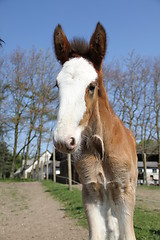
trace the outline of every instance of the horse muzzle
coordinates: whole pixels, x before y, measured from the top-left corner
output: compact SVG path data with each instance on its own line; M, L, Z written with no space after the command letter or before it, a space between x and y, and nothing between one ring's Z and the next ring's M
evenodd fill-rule
M76 147L76 141L74 137L72 136L67 138L63 140L56 139L55 135L53 138L54 145L58 151L65 153L70 153L74 152L74 151Z

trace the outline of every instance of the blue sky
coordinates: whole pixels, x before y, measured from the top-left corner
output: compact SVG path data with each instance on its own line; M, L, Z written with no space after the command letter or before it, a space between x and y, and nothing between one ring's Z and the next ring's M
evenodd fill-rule
M102 23L106 30L108 38L108 48L106 57L106 61L110 61L113 59L121 59L122 56L125 57L134 49L137 54L141 54L143 56L160 57L160 0L78 0L80 1L72 0L0 0L0 37L6 42L0 50L0 54L8 54L19 46L23 49L31 49L33 45L38 49L42 48L47 49L53 47L52 38L53 32L58 23L61 24L69 40L75 36L84 37L89 41L92 34L98 21Z
M107 60L111 60L114 58L120 58L121 56L125 56L134 49L139 54L143 56L148 56L155 57L160 56L160 0L111 0L58 0L0 0L0 36L6 43L0 51L4 53L9 53L17 47L20 47L24 49L30 49L33 45L38 49L43 48L45 49L52 48L52 36L54 29L59 22L61 24L69 40L70 39L75 36L84 37L89 41L92 34L98 21L102 23L106 30L108 37L108 49L106 57Z

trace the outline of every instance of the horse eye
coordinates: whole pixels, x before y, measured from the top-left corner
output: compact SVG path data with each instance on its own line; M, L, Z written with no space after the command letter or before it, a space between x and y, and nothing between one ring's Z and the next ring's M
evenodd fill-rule
M95 88L95 85L91 84L92 85L88 85L90 86L88 87L91 92L93 92Z

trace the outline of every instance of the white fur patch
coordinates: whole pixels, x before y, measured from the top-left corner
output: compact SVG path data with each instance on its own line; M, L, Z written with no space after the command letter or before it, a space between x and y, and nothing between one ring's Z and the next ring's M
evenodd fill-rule
M82 58L74 58L64 63L61 71L57 77L57 81L59 88L59 110L56 129L55 128L54 137L55 141L59 141L63 142L70 137L74 137L77 144L80 140L80 137L82 129L79 124L86 110L85 97L85 92L88 85L93 81L97 80L97 74L94 68L88 61L81 57Z
M90 239L93 240L105 240L106 238L106 226L105 211L105 207L102 205L97 203L95 204L88 204L87 207L87 212L89 220L89 224L90 236L91 234Z

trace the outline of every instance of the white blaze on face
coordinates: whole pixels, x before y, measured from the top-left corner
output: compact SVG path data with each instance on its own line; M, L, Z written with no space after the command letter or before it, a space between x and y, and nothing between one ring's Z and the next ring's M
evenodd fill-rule
M57 81L59 88L59 111L58 115L57 124L54 134L54 138L56 142L65 142L68 138L73 137L75 138L76 144L80 142L80 136L83 129L78 125L83 118L83 116L86 111L85 96L85 92L88 85L93 81L97 80L97 74L94 68L88 61L81 57L82 58L74 58L64 63L61 71L57 77Z

